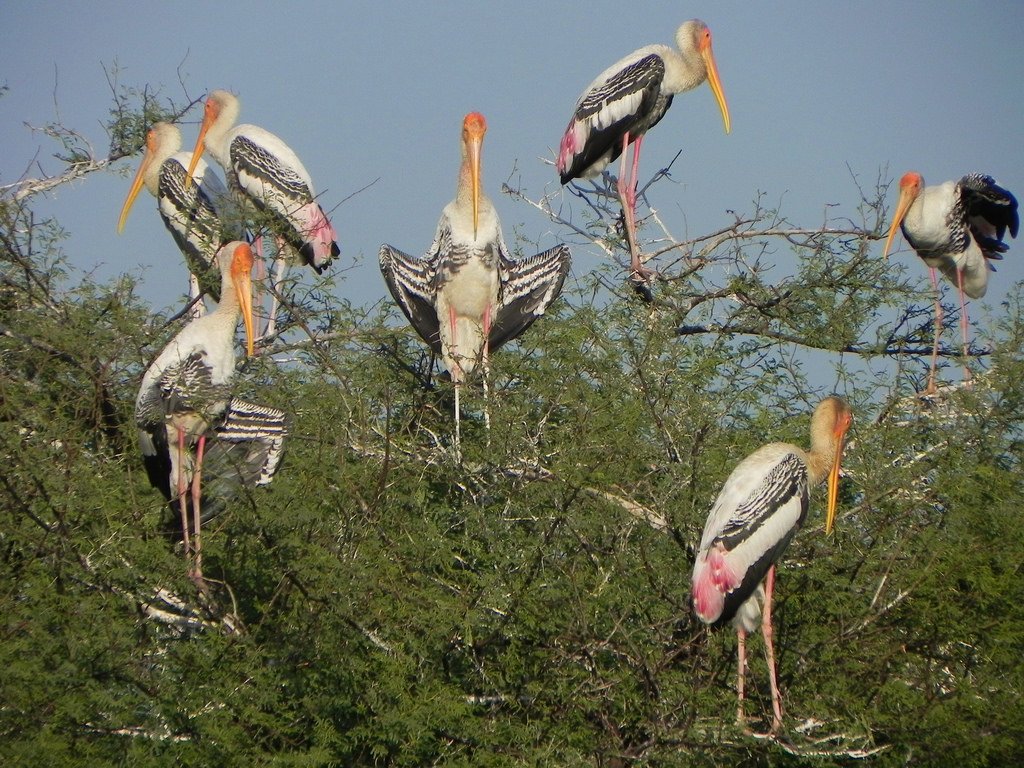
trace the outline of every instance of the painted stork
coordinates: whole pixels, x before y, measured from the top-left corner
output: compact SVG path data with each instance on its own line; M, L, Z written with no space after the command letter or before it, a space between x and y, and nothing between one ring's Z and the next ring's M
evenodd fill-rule
M219 302L220 282L215 260L217 252L227 241L244 239L244 229L238 222L230 223L229 195L222 181L202 159L197 160L192 171L194 184L186 184L186 175L193 164L193 154L181 151L181 133L176 125L159 121L147 132L145 152L121 211L118 223L118 233L123 232L130 211L143 185L156 199L160 216L185 258L190 274L190 298L196 300L202 291ZM195 306L201 315L202 302L197 302Z
M911 171L901 177L899 199L883 252L886 259L898 227L906 240L928 267L935 296L935 327L932 357L926 394L934 394L939 338L942 322L942 312L936 269L957 286L961 306L960 323L963 346L965 377L971 378L966 362L968 351L968 321L965 297L980 298L986 294L990 260L1000 260L1009 247L1002 241L1007 230L1015 239L1019 228L1018 202L1012 193L998 185L992 177L978 173L968 174L956 182L949 181L937 186L925 186L921 174Z
M230 491L238 486L268 484L280 460L286 428L284 413L275 409L251 404L230 396L231 382L235 373L235 331L240 313L245 325L248 355L253 354L253 324L251 300L252 249L247 243L235 241L223 246L215 257L222 276L220 304L214 311L189 323L172 339L146 371L136 400L135 415L144 462L152 484L162 491L180 517L186 556L191 559L190 576L202 585L200 524L216 513ZM200 490L205 454L213 462L216 492ZM190 501L193 520L190 533L189 514ZM215 503L203 507L204 497Z
M269 337L275 333L278 298L287 266L283 251L292 249L319 274L339 255L335 230L318 202L310 176L294 151L275 135L264 129L250 124L235 125L240 109L239 98L224 90L213 90L206 100L203 120L193 153L193 166L206 150L224 168L230 188L239 192L263 214L271 218L278 247L273 280L275 289L269 323L264 335Z
M772 733L781 726L782 708L778 689L772 636L771 609L776 563L807 515L809 491L828 477L828 498L825 531L830 534L835 516L844 436L852 421L852 410L841 398L829 396L818 405L811 420L811 450L807 452L792 444L774 443L763 446L739 463L726 481L706 521L692 576L692 591L694 610L702 622L718 625L731 620L738 634L738 722L744 723L743 704L746 656L745 651L746 634L757 630L759 616L765 640L774 715Z
M621 157L617 188L623 211L630 250L633 279L645 285L651 274L642 264L636 238L635 212L638 168L641 146L645 133L664 117L675 95L695 88L707 80L721 110L726 134L731 130L730 116L713 55L711 31L704 22L694 19L681 24L676 33L677 50L661 44L649 45L632 52L601 73L581 94L561 141L556 164L563 185L576 178L598 176L612 160ZM627 177L626 149L631 142L634 146L631 171Z
M489 355L509 340L517 338L540 316L560 293L571 263L569 250L564 244L517 262L511 258L503 238L500 221L491 201L481 190L481 150L487 126L484 116L474 112L465 116L462 129L462 160L455 199L444 208L431 246L422 258L415 258L384 243L379 252L380 269L392 295L416 331L444 361L455 386L456 447L459 443L459 387L479 362L484 366L485 387Z

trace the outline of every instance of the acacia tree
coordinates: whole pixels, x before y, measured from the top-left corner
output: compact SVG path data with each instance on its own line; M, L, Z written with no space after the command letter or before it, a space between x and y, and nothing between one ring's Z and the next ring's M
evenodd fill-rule
M859 198L855 212L811 228L792 223L759 199L728 228L684 241L673 238L655 210L642 208L644 247L663 276L646 304L626 288L613 261L588 276L521 340L494 359L491 392L467 390L461 465L452 453L451 387L397 311L348 306L322 286L290 290L282 335L238 377L241 393L287 411L293 419L286 463L271 486L242 494L214 523L204 543L205 572L219 587L214 602L200 598L163 531L164 500L148 486L135 445L132 405L141 372L178 325L141 304L128 277L100 286L78 276L60 253L74 248L73 234L33 217L33 195L138 148L155 101L115 89L110 154L84 159L62 147L67 171L4 189L0 205L0 307L0 557L4 643L0 644L0 755L7 764L165 763L169 764L510 765L715 765L727 762L843 764L861 755L878 764L1009 764L1021 756L1023 714L1020 488L1023 314L1019 287L991 335L997 342L971 388L951 387L934 399L917 398L930 350L930 297L871 252L884 220L885 179ZM836 533L826 540L815 510L781 563L775 617L787 725L780 740L752 738L733 725L735 642L730 631L710 632L690 615L688 585L694 545L716 492L736 461L769 439L806 443L807 417L821 395L824 368L857 411ZM581 192L569 209L510 193L549 212L580 248L626 257L607 184ZM756 640L751 651L751 714L771 712ZM789 275L771 268L785 258Z

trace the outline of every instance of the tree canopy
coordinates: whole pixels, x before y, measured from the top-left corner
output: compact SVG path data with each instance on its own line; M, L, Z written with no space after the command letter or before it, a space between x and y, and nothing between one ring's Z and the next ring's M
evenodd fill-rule
M852 191L854 202L824 226L800 226L757 196L729 229L676 240L654 210L640 208L644 249L663 276L646 303L622 281L624 250L613 188L601 181L554 200L505 191L549 214L575 250L608 254L607 264L585 274L520 341L494 356L490 390L465 389L461 464L452 450L452 387L395 307L361 307L337 298L329 277L293 276L282 335L241 369L237 393L287 411L292 421L285 462L271 486L244 491L210 526L203 553L213 596L200 596L166 535L166 502L146 481L131 412L142 372L182 322L142 303L130 277L98 285L71 266L75 235L33 212L37 195L136 152L150 121L180 117L189 105L162 105L145 92L118 92L110 115L108 155L85 154L72 131L56 131L67 173L5 187L0 200L0 628L0 756L5 764L344 765L698 765L741 764L1008 765L1020 761L1024 739L1024 528L1019 523L1024 392L1024 291L1017 285L991 328L992 349L973 347L973 386L948 385L934 398L920 398L931 346L931 300L920 275L881 261L875 242L885 228L887 179ZM735 725L735 636L703 627L689 608L689 574L705 517L725 477L742 457L771 439L806 445L810 411L833 388L855 408L836 531L823 536L821 496L781 562L774 615L786 724L778 739L752 737ZM766 723L772 713L759 638L751 641L748 714ZM942 358L958 366L958 345L942 346Z

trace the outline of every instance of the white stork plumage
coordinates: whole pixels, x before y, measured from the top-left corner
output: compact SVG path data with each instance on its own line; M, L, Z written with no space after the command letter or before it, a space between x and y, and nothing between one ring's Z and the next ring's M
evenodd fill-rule
M235 241L221 247L216 259L221 275L221 301L214 311L187 324L167 345L147 369L136 400L135 415L143 457L151 483L162 491L179 516L186 555L191 559L190 576L202 585L200 524L214 515L239 486L268 484L280 460L286 428L285 415L279 410L247 403L231 396L231 382L235 374L235 331L240 313L245 325L248 355L253 354L253 325L251 299L252 249L247 243ZM202 489L201 472L212 463L215 489ZM192 511L191 532L188 511ZM214 502L204 506L203 499Z
M186 175L193 164L193 154L181 151L181 133L176 125L158 121L147 133L145 151L122 208L118 223L118 232L122 233L130 211L143 185L156 199L160 216L185 258L190 274L190 298L196 300L202 291L218 302L220 295L220 281L215 259L217 252L227 241L244 239L244 229L238 221L231 222L229 195L222 181L204 161L199 158L192 171L193 184L186 184ZM202 302L196 302L197 315L201 315Z
M563 185L576 178L598 176L612 160L621 157L617 188L624 214L634 280L646 283L651 273L643 267L636 238L635 212L638 165L643 135L664 117L675 95L695 88L707 80L721 110L726 134L731 130L730 117L713 54L711 32L704 22L694 19L681 24L676 33L677 50L661 44L649 45L632 52L602 72L581 94L562 138L556 164ZM626 148L633 143L633 157L631 171L627 177Z
M810 489L828 478L828 500L825 529L830 534L835 516L844 437L852 421L852 411L842 398L828 397L818 405L811 420L811 450L807 452L792 444L772 443L761 447L737 465L721 490L705 524L692 575L692 595L695 612L702 622L717 625L731 620L738 634L738 722L744 723L745 635L757 629L759 616L765 640L774 715L772 733L780 727L782 716L781 697L778 690L772 635L771 606L775 575L775 564L806 517Z
M286 247L294 251L319 274L339 255L335 230L317 200L311 177L294 151L277 136L258 126L247 124L235 125L240 109L239 98L224 90L213 90L206 100L203 120L193 153L194 164L206 150L223 167L231 189L238 191L262 213L271 217L278 247L273 280L275 294L279 293L287 265L282 249ZM278 297L274 295L266 337L275 333Z
M459 442L459 386L480 362L486 379L489 355L509 340L517 338L540 316L560 293L571 263L569 250L564 244L517 262L511 258L503 238L500 221L491 201L481 190L480 175L482 141L487 128L484 116L474 112L465 116L462 131L462 160L455 199L444 208L431 246L422 258L415 258L384 243L379 252L380 269L392 295L416 331L443 360L455 386L456 446Z
M899 199L883 252L886 259L898 227L907 241L928 267L935 295L935 328L930 370L926 394L934 394L939 337L942 323L942 312L936 268L958 288L961 309L960 322L963 346L965 376L970 379L970 371L966 364L968 353L968 321L965 297L982 298L986 293L991 260L1001 260L1008 247L1003 241L1006 231L1016 238L1019 227L1018 203L1013 194L1000 186L988 175L976 173L966 175L956 182L949 181L937 186L925 186L920 173L910 171L901 178Z

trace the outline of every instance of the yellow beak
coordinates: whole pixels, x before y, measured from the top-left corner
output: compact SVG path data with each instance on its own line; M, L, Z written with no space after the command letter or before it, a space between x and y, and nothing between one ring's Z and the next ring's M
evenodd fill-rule
M145 176L149 168L153 161L154 155L147 146L147 150L143 157L133 181L128 195L121 210L117 228L118 234L122 233L128 217L131 208L143 185Z
M231 273L245 328L247 355L251 357L254 353L254 322L252 304L252 288L251 275L254 259L251 248L248 244L242 243L236 247L232 262Z
M912 190L904 186L901 190L897 206L887 238L883 252L883 258L889 259L889 252L893 238L914 201L915 196Z
M836 448L835 457L828 478L828 499L825 528L826 535L830 534L834 524L836 513L842 454L844 446L845 434L851 423L849 417L840 420L835 432Z
M728 134L731 130L731 122L728 107L720 81L711 45L709 44L701 50L701 55L705 63L708 83L715 97L723 117L725 132Z
M473 135L469 138L468 143L470 162L470 169L472 192L474 238L476 237L478 228L479 212L480 180L480 170L482 143L483 136L482 135Z
M192 152L192 158L186 174L186 189L190 188L194 181L193 177L193 173L205 149L205 136L210 126L215 119L209 110L207 110L197 138L197 142Z

